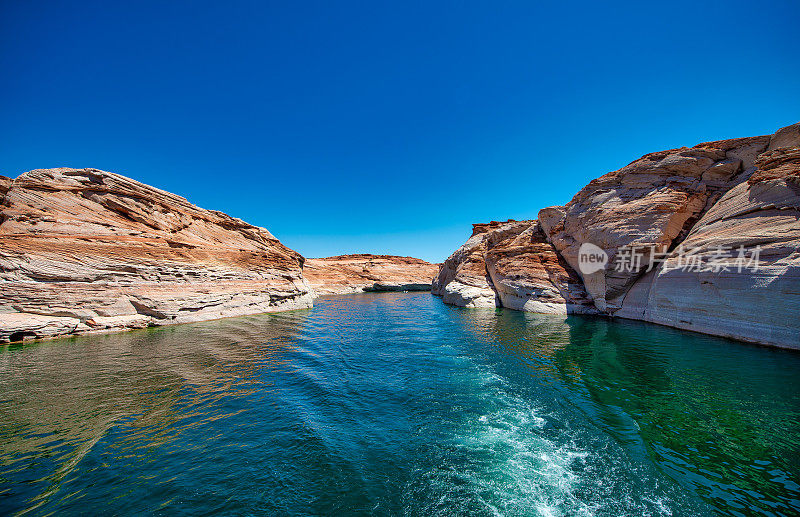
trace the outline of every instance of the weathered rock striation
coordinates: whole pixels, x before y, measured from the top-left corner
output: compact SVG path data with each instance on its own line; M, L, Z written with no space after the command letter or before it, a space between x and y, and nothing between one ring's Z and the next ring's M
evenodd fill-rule
M347 294L371 291L430 291L432 279L436 275L439 265L430 263L417 258L386 255L358 254L351 254L331 257L307 259L304 266L304 274L316 295Z
M537 221L514 221L495 222L473 225L473 236L444 262L433 284L432 292L442 297L446 303L467 307L492 307L501 306L534 312L561 314L596 312L578 276L558 255L552 245L548 243Z
M198 208L183 198L114 173L90 169L61 168L29 171L13 180L0 176L0 342L29 337L46 337L81 332L141 327L309 307L313 304L311 291L302 274L304 257L280 243L270 232L217 211Z
M770 345L800 348L800 233L800 123L770 135L703 143L695 146L648 154L621 169L591 181L567 205L540 210L537 222L527 221L527 229L538 228L544 235L538 251L526 241L526 259L507 258L517 275L540 276L541 265L531 258L556 253L566 274L578 276L598 312ZM467 306L500 306L538 312L552 312L548 295L536 291L518 292L515 298L508 297L507 281L494 274L490 243L477 232L444 263L433 291L449 303ZM608 266L596 272L581 273L579 249L586 242L599 247L610 257ZM574 288L559 301L567 312L577 312L573 306L583 307L582 291ZM746 251L748 264L757 255L758 268L741 267ZM491 223L507 229L524 223ZM687 252L699 266L687 267ZM629 267L613 267L627 258Z

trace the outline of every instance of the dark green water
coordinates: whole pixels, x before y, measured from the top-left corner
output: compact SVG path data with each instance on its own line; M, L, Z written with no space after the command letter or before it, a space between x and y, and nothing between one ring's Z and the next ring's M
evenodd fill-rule
M450 308L426 293L396 293L321 299L313 310L240 318L117 334L68 339L0 348L0 514L54 514L413 515L793 515L800 510L800 354L751 346L635 322Z

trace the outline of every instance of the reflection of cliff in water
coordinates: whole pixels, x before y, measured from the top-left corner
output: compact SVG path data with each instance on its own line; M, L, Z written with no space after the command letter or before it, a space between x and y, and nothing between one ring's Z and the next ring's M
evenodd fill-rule
M71 338L58 341L3 347L0 352L1 379L0 439L4 443L0 460L6 478L35 479L41 484L41 501L47 497L105 434L124 429L127 439L136 440L140 434L147 434L147 449L170 443L183 429L214 419L227 417L224 398L243 397L261 391L269 391L270 377L263 373L285 369L299 329L308 315L308 311L294 311L204 322L124 333Z
M564 362L558 369L554 363L555 358L563 357L558 353L569 345L570 328L566 323L568 316L514 311L503 309L462 309L453 311L454 318L458 319L463 328L471 332L477 339L494 344L504 353L512 355L531 368L531 374L552 380L557 379L569 365Z

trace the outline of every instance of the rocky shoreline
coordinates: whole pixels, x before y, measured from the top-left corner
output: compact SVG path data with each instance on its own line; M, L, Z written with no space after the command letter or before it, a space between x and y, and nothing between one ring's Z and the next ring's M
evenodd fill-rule
M376 291L431 291L449 304L466 307L499 307L550 314L595 314L634 319L771 346L800 349L800 176L800 122L769 135L710 142L650 154L590 182L565 205L540 209L537 220L493 222L473 225L472 236L441 265L410 257L363 254L307 259L282 244L269 231L216 211L199 208L180 197L114 173L91 169L43 169L26 172L15 179L0 176L0 342L147 327L311 307L316 296ZM605 262L600 269L585 268L586 245ZM688 256L696 267L685 267ZM627 257L629 268L618 267Z
M91 169L58 168L28 171L15 179L0 178L0 343L94 332L106 332L312 307L316 293L304 275L304 257L280 243L269 231L216 211L199 208L180 197L114 173ZM351 256L312 260L309 270L320 293L423 288L427 291L438 266L407 257ZM329 287L324 284L328 280L336 284Z
M711 142L648 154L619 170L594 179L566 205L541 209L537 220L496 222L475 225L471 238L445 261L431 289L447 303L467 307L501 307L542 313L594 313L639 320L766 345L800 349L800 207L800 123L782 129L771 135ZM604 269L582 271L582 247L588 243L609 261ZM627 260L628 267L611 267Z

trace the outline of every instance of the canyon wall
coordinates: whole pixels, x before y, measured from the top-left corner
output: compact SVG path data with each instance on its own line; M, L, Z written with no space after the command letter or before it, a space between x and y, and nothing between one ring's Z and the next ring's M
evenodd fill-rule
M499 306L534 312L560 314L597 312L578 277L547 241L540 225L535 221L516 221L495 222L473 225L473 236L443 263L432 285L433 294L441 296L446 303L467 307L494 307Z
M597 312L623 318L636 319L768 345L800 348L800 208L800 124L792 125L771 135L703 143L695 146L648 154L621 169L594 179L564 206L541 209L537 220L476 225L472 237L443 264L432 290L448 303L469 307L501 306L519 310L560 313ZM594 271L582 266L581 247L587 243L597 247L608 259L607 267ZM510 255L502 251L510 246L516 251ZM498 255L505 259L498 270Z
M78 332L132 328L310 307L312 303L312 292L302 273L304 257L282 244L264 228L256 227L220 212L198 208L181 197L113 173L90 169L61 168L29 171L13 180L0 176L0 342L30 337L47 337Z
M416 258L385 255L359 254L353 254L322 258L307 259L304 266L304 274L316 295L345 294L373 291L430 291L432 279L437 273L439 266Z

